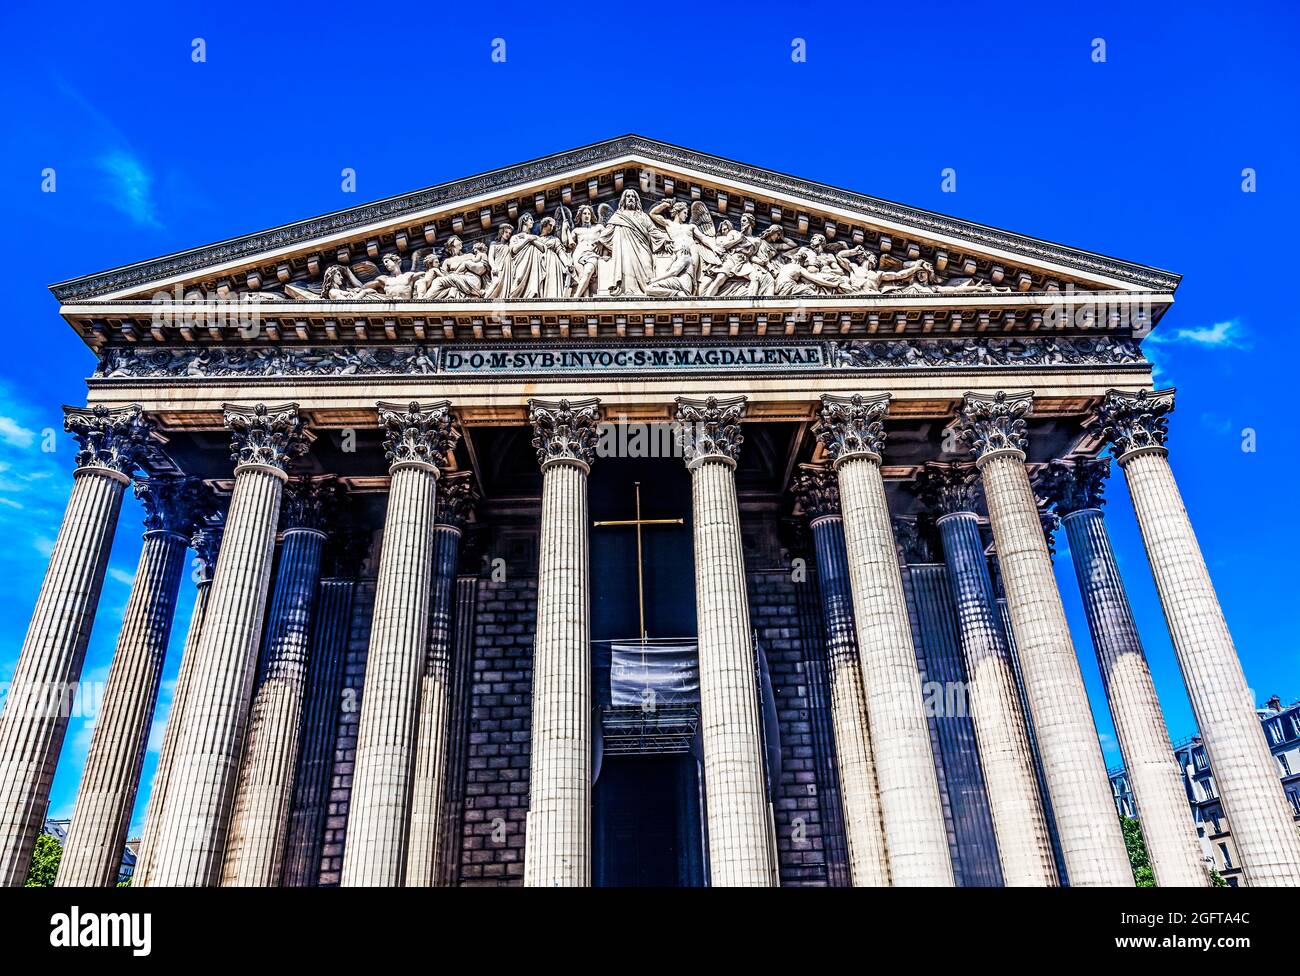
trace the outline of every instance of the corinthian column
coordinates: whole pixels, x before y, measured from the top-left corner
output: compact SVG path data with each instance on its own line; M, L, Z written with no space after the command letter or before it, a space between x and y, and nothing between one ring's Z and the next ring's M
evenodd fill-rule
M1174 406L1174 390L1132 394L1111 390L1101 408L1100 426L1124 473L1182 673L1249 885L1300 886L1300 841L1230 633L1168 461L1167 416Z
M310 637L303 721L284 861L283 885L287 887L314 887L319 883L324 833L333 768L343 682L357 572L368 538L349 521L336 522L331 525L325 555L327 575L320 583Z
M590 584L587 484L599 416L597 398L574 401L529 401L529 416L542 477L537 616L533 669L529 808L526 819L524 884L531 887L590 886L591 877L591 741Z
M853 886L888 886L890 880L888 858L861 670L854 627L852 598L837 477L827 469L806 465L791 489L811 523L830 674L832 719L851 874Z
M1073 462L1053 461L1040 479L1038 488L1051 502L1064 527L1115 729L1134 797L1155 879L1160 887L1206 886L1208 880L1180 769L1171 748L1167 728L1102 514L1104 481L1109 467L1109 459L1089 459Z
M441 819L446 791L448 739L448 715L450 698L454 592L463 528L477 497L468 473L444 478L439 483L436 520L434 528L434 564L431 590L429 638L421 689L406 881L408 887L435 887L444 828Z
M177 678L146 808L145 819L132 880L133 886L144 887L150 884L156 857L157 838L161 824L166 794L177 747L186 697L190 687L218 549L222 532L219 525L212 524L196 529L190 540L196 554L194 561L195 599Z
M152 425L143 418L140 406L114 410L65 408L65 427L79 443L72 491L0 718L0 886L21 886L25 881L33 848L49 801L50 789L105 575L124 488L143 456Z
M1024 416L1030 410L1032 394L966 395L961 419L962 433L973 450L982 480L1018 652L1070 884L1077 886L1132 886L1133 878L1120 825L1114 810L1104 761L1054 574L1038 506L1024 463L1027 438Z
M755 654L747 598L747 588L734 470L743 438L740 425L746 398L692 400L677 397L677 420L682 426L685 457L691 476L702 737L711 882L713 886L773 886L777 884L759 712Z
M225 860L223 885L273 887L280 882L302 714L313 606L320 577L322 551L337 489L332 478L302 477L288 480L283 491L281 520L283 540L253 698Z
M221 547L184 708L176 752L171 769L150 883L157 886L211 886L219 883L248 712L270 579L285 467L304 448L302 424L295 404L246 406L227 404L224 409L226 426L231 430L235 480Z
M889 403L889 395L840 397L823 394L821 416L814 430L838 476L862 676L892 880L898 886L953 886L954 878L910 622L880 467L885 438L883 419Z
M918 478L917 492L935 514L957 618L968 683L967 700L974 726L1005 885L1012 886L1055 886L1057 881L1046 818L1038 792L1033 760L1010 654L1002 634L975 507L976 485L974 469L952 465L927 464Z
M199 522L213 510L212 491L195 478L153 478L136 483L135 492L146 510L144 542L95 727L57 877L56 886L108 887L116 884L151 725L189 540Z
M380 427L385 431L385 457L390 463L390 489L377 580L370 647L368 652L341 885L398 887L404 883L421 682L427 650L434 547L434 522L438 473L457 439L448 401L430 403L378 404Z

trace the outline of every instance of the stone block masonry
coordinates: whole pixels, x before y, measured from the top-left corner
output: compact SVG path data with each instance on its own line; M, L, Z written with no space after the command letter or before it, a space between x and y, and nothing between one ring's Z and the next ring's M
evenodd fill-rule
M531 720L532 657L537 603L536 579L515 579L504 583L480 579L470 677L468 739L464 753L467 762L459 882L462 886L520 886L523 882L524 833L528 802Z

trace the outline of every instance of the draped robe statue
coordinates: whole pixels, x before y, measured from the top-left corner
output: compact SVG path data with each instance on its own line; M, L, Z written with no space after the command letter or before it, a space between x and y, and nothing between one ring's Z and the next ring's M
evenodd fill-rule
M633 189L623 191L618 209L609 215L601 242L608 251L609 276L607 293L616 296L645 295L647 283L655 276L653 252L665 237L648 214L642 210L639 196Z

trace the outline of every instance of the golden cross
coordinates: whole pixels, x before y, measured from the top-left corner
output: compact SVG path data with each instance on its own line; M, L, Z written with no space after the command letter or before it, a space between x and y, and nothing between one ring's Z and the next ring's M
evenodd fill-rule
M640 481L635 483L635 518L628 520L610 520L593 522L593 527L616 527L635 526L637 549L637 569L640 639L644 642L647 638L645 618L642 525L684 525L684 518L666 519L641 519Z

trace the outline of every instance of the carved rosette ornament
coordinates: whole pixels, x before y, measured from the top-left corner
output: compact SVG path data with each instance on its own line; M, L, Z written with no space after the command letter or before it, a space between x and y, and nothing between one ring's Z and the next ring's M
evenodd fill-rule
M598 397L572 401L563 398L559 401L529 400L529 424L535 429L532 443L540 466L544 469L550 464L561 463L575 464L588 472L595 455L595 445L600 414Z
M401 465L424 465L437 473L446 462L446 458L459 440L459 432L455 429L449 400L427 403L412 402L404 404L382 402L377 405L380 426L386 436L383 442L385 458L390 464L390 471Z
M741 427L741 420L744 414L747 399L744 395L727 398L709 397L705 399L676 398L677 407L676 418L679 427L685 459L688 467L694 467L707 461L720 461L735 467L744 438Z
M883 454L885 435L883 420L891 399L890 394L881 394L869 397L857 394L847 397L824 394L821 398L823 404L818 421L814 427L814 435L823 446L834 468L852 457L864 457L878 462Z
M463 531L481 497L474 484L472 475L467 471L446 476L438 482L435 520L438 525L445 525Z
M1110 460L1107 456L1093 459L1082 459L1074 461L1053 460L1040 472L1035 483L1036 490L1050 504L1057 515L1063 517L1082 510L1099 509L1105 504L1104 493L1105 483L1109 470Z
M187 542L195 533L216 511L216 500L213 491L201 479L189 476L171 477L164 476L137 480L134 486L134 493L145 509L144 525L147 532L168 532L179 536Z
M1032 391L1010 393L999 391L991 396L983 394L967 393L962 407L959 430L962 438L970 448L977 464L981 464L989 457L1004 453L1017 453L1024 459L1028 441L1025 418L1032 406Z
M1150 392L1127 393L1112 389L1107 392L1099 411L1099 416L1094 428L1111 447L1115 457L1121 464L1138 452L1156 451L1167 454L1168 414L1174 409L1175 389Z
M111 409L101 405L90 408L64 407L64 429L73 436L79 447L75 461L78 469L93 469L108 473L123 481L129 478L142 462L148 450L148 443L154 429L153 423L144 416L141 406L134 404L123 408Z
M260 403L252 406L229 404L223 406L225 424L232 434L231 453L236 469L247 466L269 468L283 473L289 462L306 450L304 430L295 402L269 406Z
M332 476L321 478L303 476L290 479L285 483L281 500L281 531L311 530L324 534L327 525L332 525L334 513L338 505L339 487Z
M840 517L841 511L838 478L831 470L823 466L805 464L800 466L800 470L791 485L791 490L803 513L811 522L830 517Z
M957 513L976 512L979 485L978 474L974 466L969 464L946 464L930 462L926 464L919 473L912 490L935 515L940 517Z

